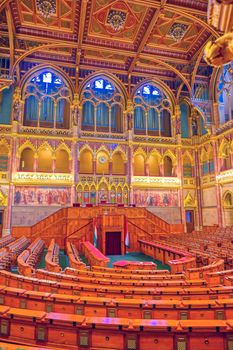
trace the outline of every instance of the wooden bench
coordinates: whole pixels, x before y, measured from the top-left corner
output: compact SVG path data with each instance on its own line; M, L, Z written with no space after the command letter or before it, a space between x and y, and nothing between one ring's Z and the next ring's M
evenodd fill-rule
M59 264L59 248L58 244L56 244L54 239L52 239L48 248L48 251L45 257L45 262L46 268L48 271L55 272L60 272L61 270L61 268Z
M97 266L106 267L110 260L104 255L95 247L88 241L84 241L86 242L81 242L80 247L81 251L83 254L87 259L90 265L93 266L93 265Z

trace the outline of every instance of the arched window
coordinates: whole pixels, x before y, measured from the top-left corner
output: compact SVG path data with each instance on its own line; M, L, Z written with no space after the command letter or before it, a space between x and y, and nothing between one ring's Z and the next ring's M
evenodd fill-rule
M167 137L171 136L171 117L172 105L170 100L166 93L165 93L153 84L145 84L138 89L134 97L134 130L135 134L169 136Z
M224 66L221 70L221 71L218 83L217 92L217 97L219 113L219 120L220 124L223 124L228 121L232 119L233 119L233 77L232 75L233 63Z
M233 194L229 192L225 194L224 199L224 207L232 207L233 205Z
M24 88L23 99L25 100L24 115L24 125L44 127L54 128L52 127L61 128L69 128L70 124L70 109L71 91L66 82L61 77L50 71L44 71L30 78L26 83Z
M182 138L186 138L190 137L190 129L189 122L190 110L189 106L186 102L182 102L180 105L180 109L181 127L181 134Z
M33 169L34 163L34 152L31 148L27 147L22 152L20 158L20 171L24 171L29 172L35 170Z
M173 168L172 160L169 156L165 156L164 159L164 175L165 177L169 177L172 176L172 172Z
M3 89L0 93L0 124L10 124L11 118L11 110L12 102L13 90L13 86L12 86L7 89Z
M116 85L111 82L105 78L99 77L94 79L93 79L86 84L83 90L81 98L82 110L82 130L87 130L100 132L123 133L123 120L124 100L123 95Z

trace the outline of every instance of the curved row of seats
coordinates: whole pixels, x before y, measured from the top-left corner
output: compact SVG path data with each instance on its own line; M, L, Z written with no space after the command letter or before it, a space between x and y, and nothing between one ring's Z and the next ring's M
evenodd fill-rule
M24 236L16 240L10 240L10 244L9 242L5 247L1 249L0 254L0 268L8 270L11 266L15 265L17 260L18 255L19 255L27 248L30 243L30 241Z
M170 287L171 286L151 287L144 286L140 287L131 285L124 286L114 285L96 285L92 283L85 283L76 281L76 276L71 276L64 274L54 273L54 280L51 280L51 273L47 272L43 273L44 279L38 278L31 278L20 275L16 275L4 270L0 270L0 285L21 289L32 290L42 292L54 293L71 295L90 296L109 297L114 298L118 297L129 298L158 299L176 299L180 300L197 299L208 299L233 298L233 286L210 287L206 286L194 286L190 285Z
M211 350L221 349L230 350L231 335L233 330L233 287L231 283L231 272L224 274L224 283L229 279L229 285L222 286L209 282L214 279L218 269L224 268L223 260L215 259L207 266L196 268L192 273L204 271L204 278L200 279L200 275L193 275L194 279L190 279L187 273L173 274L168 271L150 270L136 270L113 269L102 266L94 266L89 269L80 269L68 268L61 274L59 263L59 248L53 239L48 249L49 257L49 264L45 267L49 270L35 270L34 277L16 275L4 270L0 271L0 336L10 341L25 342L29 344L38 344L56 348L69 349L86 348L94 350L114 349L140 350L159 347L163 350L178 349L182 348L192 350L207 348ZM58 265L59 269L54 269L54 264ZM32 248L36 245L33 241Z
M78 251L74 243L68 241L66 245L66 252L68 256L69 260L70 267L77 269L86 269L86 264L83 263L80 258L79 255Z
M16 238L11 235L7 235L3 237L0 239L0 248L3 248L7 245L16 240Z
M46 268L48 271L55 272L60 272L61 270L61 268L59 264L59 245L54 241L56 240L52 239L48 248L48 251L45 257L45 262Z
M13 341L21 344L46 346L54 348L71 349L82 349L86 348L94 350L115 349L135 350L140 349L154 349L159 348L164 349L186 349L189 343L189 350L208 348L208 350L225 349L230 350L230 335L226 337L227 332L232 333L233 327L233 322L231 319L227 320L209 320L207 325L205 320L200 322L199 320L160 320L156 319L152 320L145 319L113 318L66 314L31 310L26 310L4 306L0 306L0 337L8 341Z
M42 292L28 290L3 286L0 286L0 304L11 307L49 312L56 312L70 314L76 314L88 316L109 317L126 317L132 319L136 318L141 319L171 319L175 320L184 319L199 319L203 320L214 319L233 319L233 298L229 299L207 300L180 300L176 299L170 300L169 299L159 300L132 299L100 297L94 297L71 295Z
M95 247L92 243L88 241L81 242L80 249L82 253L86 258L91 266L101 266L106 267L110 260Z
M35 272L35 268L38 263L44 249L45 244L44 241L39 238L37 238L34 242L29 245L29 247L20 254L17 259L18 268L18 272L23 275L26 276L32 276Z

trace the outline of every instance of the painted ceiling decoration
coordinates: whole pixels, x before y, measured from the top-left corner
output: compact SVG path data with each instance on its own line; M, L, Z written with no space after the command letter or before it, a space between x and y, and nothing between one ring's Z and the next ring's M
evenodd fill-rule
M208 0L70 0L5 0L0 12L0 57L9 60L9 78L12 78L12 74L19 78L23 76L27 70L26 63L30 69L36 65L48 63L56 65L70 75L70 79L77 85L88 75L96 71L100 70L115 74L124 83L127 88L144 78L153 78L157 77L168 84L175 94L181 89L182 93L188 95L196 79L210 79L211 72L207 64L202 60L204 45L212 38L217 39L219 33L207 23Z

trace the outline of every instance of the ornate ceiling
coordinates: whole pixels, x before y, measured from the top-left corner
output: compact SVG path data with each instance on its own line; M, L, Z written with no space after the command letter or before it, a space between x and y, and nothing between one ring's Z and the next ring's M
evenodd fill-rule
M203 47L211 37L217 37L218 33L207 24L207 0L88 0L56 0L54 12L46 20L39 11L36 0L0 0L0 57L9 57L11 71L19 79L28 68L41 63L49 63L57 65L68 73L76 84L88 74L93 71L102 70L114 73L127 85L134 84L140 79L147 77L157 77L171 84L173 89L179 89L191 92L195 79L205 79L205 75L209 76L209 71L202 59ZM172 34L176 29L181 27L183 31L180 40L175 40ZM24 63L28 61L28 66Z

